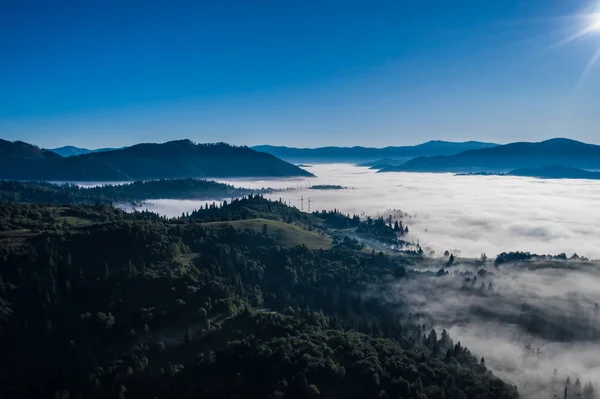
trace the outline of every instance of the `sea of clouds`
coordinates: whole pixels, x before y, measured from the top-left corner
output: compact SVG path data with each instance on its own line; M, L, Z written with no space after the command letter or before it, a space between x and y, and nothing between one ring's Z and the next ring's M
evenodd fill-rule
M307 211L309 197L312 209L335 209L362 216L401 215L410 230L410 238L440 256L447 250L463 257L478 257L482 252L491 257L505 251L527 251L540 254L574 253L594 259L600 258L600 181L578 180L542 180L530 178L494 176L456 176L451 174L383 173L350 165L314 165L309 170L319 177L313 178L266 180L237 179L221 181L241 187L287 189L268 196L294 205ZM569 398L579 397L584 384L594 382L597 393L600 388L600 317L594 305L600 301L600 269L597 262L570 261L559 266L553 261L517 266L494 267L490 260L485 267L488 272L471 288L464 275L474 276L483 266L458 258L458 264L449 269L449 276L437 277L424 274L400 284L382 288L382 300L401 303L426 316L436 330L447 329L454 340L460 342L478 356L485 357L486 365L497 375L518 386L522 397L534 399L562 397L566 376L572 380ZM152 200L143 207L170 216L179 216L211 201ZM445 259L428 259L420 267L436 272L444 264ZM342 185L345 190L310 190L309 186L318 184ZM480 289L481 282L485 282L485 291ZM582 386L574 386L578 377Z
M300 208L300 197L304 198L304 210L308 210L308 197L311 201L311 209L337 209L352 214L377 216L402 211L411 232L411 238L440 255L446 250L465 256L478 256L483 252L491 256L506 251L527 251L541 254L574 253L593 258L600 258L600 181L584 180L545 180L529 178L498 176L457 176L450 174L408 173L377 173L373 170L342 164L327 164L308 168L317 178L261 180L242 179L220 180L240 187L294 189L272 194L272 198L281 198ZM145 208L170 216L177 216L197 208L207 201L152 200ZM309 185L330 184L345 186L346 190L310 190Z

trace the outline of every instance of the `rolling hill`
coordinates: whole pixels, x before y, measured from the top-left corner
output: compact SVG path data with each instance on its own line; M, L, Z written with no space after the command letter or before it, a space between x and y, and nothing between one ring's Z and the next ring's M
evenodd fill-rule
M239 230L253 230L257 232L262 232L265 225L269 235L273 236L277 239L277 243L284 247L289 248L301 245L305 245L307 248L315 250L320 249L330 249L333 240L327 236L314 231L310 231L299 226L279 221L260 219L252 219L222 222L211 222L203 224L204 227L219 228L223 228L231 226Z
M402 146L396 147L374 148L355 146L357 147L331 147L309 148L298 148L279 146L262 145L253 147L255 150L268 153L290 162L310 162L314 163L345 162L351 163L377 161L383 158L393 158L408 159L420 156L450 155L459 153L468 150L494 147L497 144L472 141L464 142L431 141L414 146Z
M10 160L51 160L60 159L61 156L51 151L39 148L39 147L20 141L11 142L6 140L0 139L0 162Z
M482 149L465 151L455 155L428 157L421 157L410 160L401 165L384 168L379 172L497 172L504 173L517 169L547 166L552 165L560 165L564 167L586 169L600 169L600 146L580 142L573 140L561 138L556 138L537 143L519 142Z
M21 142L9 142L3 140L0 144L0 179L29 180L81 181L123 181L202 177L270 177L313 176L312 174L296 166L268 154L255 151L247 147L238 147L223 143L209 144L196 144L188 140L171 141L161 144L140 144L118 150L85 154L79 156L63 157L55 153Z
M64 146L57 148L49 149L47 150L60 155L63 157L76 156L92 153L99 152L103 152L115 150L118 148L102 148L91 150L92 149L83 148L72 146Z

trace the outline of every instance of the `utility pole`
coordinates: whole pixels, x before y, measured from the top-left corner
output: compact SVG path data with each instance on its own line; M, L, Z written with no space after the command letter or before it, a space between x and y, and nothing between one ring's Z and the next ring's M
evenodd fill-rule
M310 197L308 199L308 211L310 214L311 210L311 203L315 201L312 201Z
M301 207L302 212L303 210L304 199L302 195L300 199Z

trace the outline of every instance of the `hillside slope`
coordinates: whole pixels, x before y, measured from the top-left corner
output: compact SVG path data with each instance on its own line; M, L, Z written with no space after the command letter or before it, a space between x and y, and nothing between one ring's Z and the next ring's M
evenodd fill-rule
M230 226L239 230L253 230L257 232L262 232L266 230L267 234L274 236L277 240L277 244L287 248L303 245L312 250L323 249L330 249L332 242L331 238L327 236L314 231L310 231L295 225L278 221L258 218L259 219L250 219L222 222L211 222L203 224L204 227L213 228L224 228Z
M101 203L106 204L135 202L154 199L183 199L206 200L227 199L255 193L271 192L271 189L251 190L237 187L213 181L197 179L165 179L163 180L141 181L117 185L106 185L90 187L82 187L72 184L61 185L45 182L0 181L0 202L38 203L59 205L76 204L92 204Z
M457 398L518 399L518 390L494 376L479 358L423 318L412 317L412 309L380 300L381 288L393 283L402 286L411 283L405 268L410 260L336 246L326 250L311 250L306 246L282 245L275 225L303 241L308 233L281 222L219 220L224 223L270 225L263 230L208 227L189 218L166 219L148 212L128 213L109 206L56 207L0 203L0 343L0 397L5 398L327 398ZM298 211L255 197L237 203L257 213L273 208L280 214L293 215ZM227 215L232 207L225 205L207 211Z
M600 146L588 144L568 139L558 138L536 143L520 142L483 149L466 151L452 156L422 157L413 159L401 165L383 169L379 172L392 172L396 171L407 172L508 172L515 169L537 167L552 165L560 165L566 167L588 169L600 169Z
M6 140L0 139L0 162L10 160L18 160L23 159L30 160L34 159L38 160L43 159L48 160L59 159L61 156L51 151L39 148L39 147L20 141L11 142Z
M25 143L3 141L0 150L0 178L20 180L96 181L123 181L157 179L199 177L271 177L312 176L311 173L268 154L258 152L246 147L236 147L224 143L210 144L196 144L188 140L180 140L159 144L140 144L123 149L64 158L47 150L43 150Z

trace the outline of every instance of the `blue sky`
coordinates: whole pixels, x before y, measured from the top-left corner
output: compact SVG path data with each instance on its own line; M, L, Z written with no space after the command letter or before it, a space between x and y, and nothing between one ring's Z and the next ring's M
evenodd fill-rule
M0 3L0 138L22 140L49 147L71 144L90 148L187 138L200 142L226 141L238 144L270 144L311 147L326 145L361 145L378 146L414 144L429 140L533 141L559 136L600 143L600 64L592 68L582 81L581 75L600 44L600 31L561 46L555 44L585 28L587 22L573 16L596 7L591 0L445 0L313 1L259 0L139 1L48 1L8 0Z

